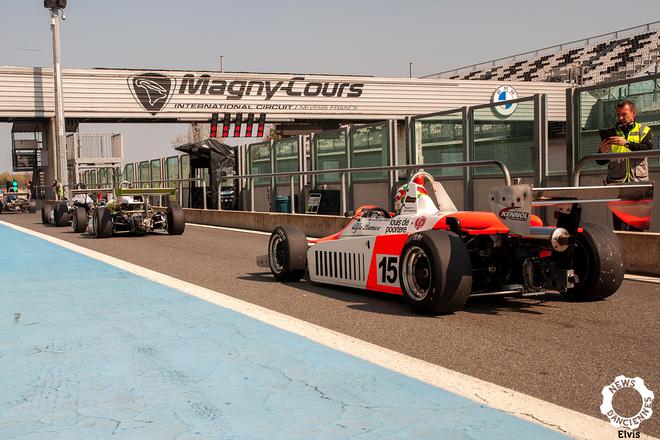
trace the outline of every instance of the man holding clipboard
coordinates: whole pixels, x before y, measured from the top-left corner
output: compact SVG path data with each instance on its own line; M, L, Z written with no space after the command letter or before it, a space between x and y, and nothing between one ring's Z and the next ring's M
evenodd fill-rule
M637 111L634 102L626 100L618 104L616 109L617 115L617 122L613 128L599 131L601 141L599 153L621 153L625 152L649 150L653 148L652 131L647 125L636 122ZM600 165L608 164L608 171L605 184L618 184L630 182L641 182L649 180L647 158L630 158L628 159L606 160L596 161ZM618 217L614 216L614 229L621 229L622 223Z
M623 101L617 105L617 122L613 128L599 131L602 142L601 141L599 153L617 153L634 151L649 150L653 147L651 127L636 122L636 108L634 103L630 101ZM604 164L608 163L607 183L618 183L648 181L648 160L644 158L632 159L604 160L597 163Z

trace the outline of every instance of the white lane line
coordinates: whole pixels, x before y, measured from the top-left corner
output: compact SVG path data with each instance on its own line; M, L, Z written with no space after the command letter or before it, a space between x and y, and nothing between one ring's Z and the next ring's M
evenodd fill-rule
M249 233L253 234L270 236L272 232L268 232L252 230L237 228L208 225L193 223L186 223L186 225L206 228L213 229L225 230L235 232ZM308 236L306 238L310 239L317 238L321 237Z
M625 274L624 278L630 280L635 281L652 283L656 284L660 284L660 278L649 276L638 275L630 274Z
M248 233L259 235L263 235L270 236L272 233L267 232L242 229L229 227L225 227L209 225L200 224L192 223L186 223L187 226L192 226L213 229L226 230L228 231Z
M234 298L116 258L71 243L51 236L5 222L0 220L1 225L20 231L158 283L250 317L284 330L303 336L313 341L372 363L486 405L577 438L599 440L616 437L617 431L607 422L480 379L469 376L353 337ZM593 396L596 400L601 396Z

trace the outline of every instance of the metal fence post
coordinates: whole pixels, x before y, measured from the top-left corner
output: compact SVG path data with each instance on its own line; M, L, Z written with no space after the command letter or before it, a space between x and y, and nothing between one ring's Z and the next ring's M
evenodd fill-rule
M343 215L347 210L347 205L346 182L346 175L345 171L340 173L341 178L340 203L340 214Z
M405 163L407 164L411 164L415 163L412 153L412 134L411 130L413 125L412 122L412 118L406 115L404 125L404 138L405 156L406 154ZM397 178L398 181L398 175Z
M253 212L255 211L254 206L255 205L254 200L254 178L250 178L248 183L249 187L250 205L249 203L250 209L250 211Z
M273 210L276 206L277 185L277 181L275 177L270 177L270 190L268 194L270 207L269 211L273 213ZM277 171L275 144L276 141L270 139L270 167L271 173L276 173Z
M219 177L218 194L218 208L217 208L220 212L222 209L222 189L223 179L222 172L221 172ZM235 193L235 197L236 199L239 195Z
M576 133L577 133L576 127L580 127L580 122L575 119L579 117L575 110L575 88L568 88L566 92L566 160L567 184L570 185L575 167L577 154L576 150L578 145Z
M398 148L397 135L396 131L397 129L396 120L389 120L387 123L387 132L388 154L388 165L393 166L397 166ZM398 180L398 170L391 170L388 174L388 187L391 189Z
M547 156L548 152L547 147L548 140L547 125L546 98L546 94L534 94L534 154L533 158L534 162L534 186L544 186L547 174Z
M316 133L311 133L309 138L310 146L310 160L311 170L317 170L316 155L316 149L315 145L316 141ZM317 179L316 180L316 175L312 175L310 180L311 188L315 188Z
M202 184L202 188L203 204L203 209L206 210L207 208L206 189L206 183L203 177L203 175L201 179Z
M347 168L352 168L352 159L353 145L352 139L353 125L349 125L346 130L346 140L347 164ZM347 208L349 204L352 205L354 200L353 195L353 178L351 173L349 172L346 177L347 179L345 186L347 193Z
M472 160L474 144L474 113L472 107L462 107L462 125L464 154L464 161L468 162ZM472 210L474 205L473 188L473 171L470 167L463 169L464 179L464 210Z
M290 213L295 213L295 185L294 180L296 176L291 174L290 179Z

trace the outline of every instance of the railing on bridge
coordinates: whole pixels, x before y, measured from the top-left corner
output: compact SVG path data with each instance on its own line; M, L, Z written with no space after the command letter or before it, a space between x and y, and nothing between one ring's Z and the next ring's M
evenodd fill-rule
M564 53L569 50L582 48L593 45L636 35L640 33L660 29L660 21L655 21L646 24L572 41L535 50L520 53L513 55L449 70L423 76L420 78L452 78L498 66L503 66L518 62L532 60L544 56L551 56L560 53Z

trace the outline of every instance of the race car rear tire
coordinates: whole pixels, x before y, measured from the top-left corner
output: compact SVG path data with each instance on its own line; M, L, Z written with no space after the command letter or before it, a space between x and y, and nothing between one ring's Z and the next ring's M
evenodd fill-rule
M97 238L107 238L112 236L113 228L112 217L110 213L107 208L103 207L97 207L93 217L94 225L94 236Z
M305 275L307 267L307 253L308 247L306 235L299 227L291 225L285 225L276 227L270 237L268 248L268 260L271 271L276 279L283 282L294 281L298 281Z
M69 225L69 219L68 208L66 203L60 203L54 207L54 216L55 226L59 227L63 227Z
M50 214L53 210L53 206L51 205L45 204L44 206L43 204L41 211L42 223L46 225L49 224L49 220Z
M37 209L37 204L36 200L32 199L30 199L28 206L28 212L31 213L36 213Z
M566 296L575 300L599 300L610 296L618 290L623 281L625 272L623 248L618 238L610 228L597 224L586 223L582 225L583 231L578 233L573 258L574 272L577 277L576 285L566 292Z
M428 315L435 315L451 313L463 308L471 292L472 282L472 272L470 256L466 247L461 238L452 232L441 230L434 230L413 234L407 240L402 250L399 262L400 286L405 296L415 312Z
M185 219L184 212L181 206L177 203L172 202L169 206L167 212L167 230L170 235L180 235L184 233L185 227Z
M73 232L78 233L84 233L87 228L87 212L85 208L78 206L75 210L73 214L72 223L71 222Z

